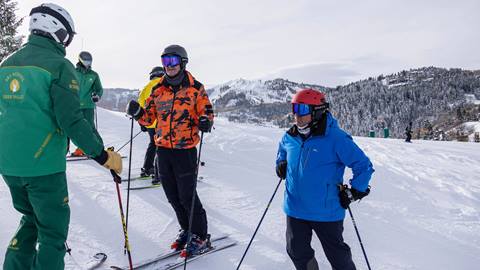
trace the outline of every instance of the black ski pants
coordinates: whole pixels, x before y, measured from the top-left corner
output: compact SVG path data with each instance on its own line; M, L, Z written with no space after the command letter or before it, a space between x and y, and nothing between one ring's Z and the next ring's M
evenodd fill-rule
M287 228L286 232L287 252L294 264L297 270L319 270L317 261L315 260L314 251L311 246L312 234L313 230L320 241L326 256L331 265L333 270L356 270L355 266L352 260L352 256L350 248L344 241L342 236L343 230L343 221L329 222L320 222L303 220L287 216Z
M159 176L168 201L172 206L176 214L178 222L183 230L188 230L191 205L193 196L195 193L195 203L193 211L193 218L191 231L203 239L207 236L207 220L206 213L199 198L195 188L195 183L197 179L196 171L197 161L197 148L185 149L170 149L157 147L157 164Z
M154 161L155 157L156 147L154 140L155 130L154 128L148 128L147 130L148 136L149 134L150 141L146 151L143 166L143 168L147 171L153 168L154 166Z

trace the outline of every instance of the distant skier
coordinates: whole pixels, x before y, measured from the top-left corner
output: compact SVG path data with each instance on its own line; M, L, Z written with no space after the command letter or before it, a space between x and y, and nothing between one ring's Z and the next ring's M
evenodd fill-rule
M409 143L411 142L412 134L412 124L414 123L410 122L409 121L409 125L406 127L405 132L406 137L405 142L409 142Z
M78 62L76 66L76 73L79 80L80 88L79 94L80 100L80 108L81 108L86 120L89 122L94 129L95 132L97 132L95 122L95 115L96 103L100 100L103 94L103 88L99 76L92 68L92 63L93 59L91 53L84 51L79 54L79 58ZM83 156L84 154L81 148L77 148L72 154L72 156Z
M284 210L287 216L287 227L286 231L287 251L297 270L311 270L318 269L318 264L314 256L314 251L311 246L312 230L316 233L323 247L325 254L333 269L349 270L356 269L354 264L349 246L344 242L342 234L345 215L345 210L352 201L358 200L368 195L369 191L369 182L374 171L372 164L369 159L364 153L354 142L351 136L338 127L337 122L328 110L329 106L323 93L312 89L303 89L296 93L292 101L292 108L296 124L288 130L281 140L276 161L276 172L279 177L286 180L286 186L284 202ZM353 170L353 177L350 181L351 187L339 192L339 185L343 185L343 178L345 165Z
M150 141L145 154L144 163L141 169L140 177L154 176L155 172L154 167L154 161L155 157L156 147L154 139L155 131L156 119L153 124L148 126L144 126L140 123L140 127L143 132L148 132ZM151 95L152 89L155 86L159 83L160 79L164 74L164 69L161 67L154 67L150 73L150 81L143 89L139 94L138 102L142 108L145 108L145 102L150 95ZM156 176L152 182L152 183L156 185L159 181Z
M4 270L42 269L55 270L64 269L65 243L69 229L70 213L68 191L66 177L66 145L68 136L98 163L121 174L122 160L118 153L103 150L101 139L84 116L80 108L78 92L80 87L73 66L65 57L65 49L70 43L75 33L73 20L66 10L56 4L43 4L31 10L29 27L30 33L27 44L5 60L0 66L0 88L2 92L0 99L0 172L10 190L14 208L22 214L20 224L7 249L3 266Z
M135 118L143 125L151 125L157 120L155 139L157 147L156 161L162 184L165 193L176 214L181 230L172 247L179 250L183 249L187 241L187 236L192 199L195 193L195 206L193 210L193 217L191 230L193 234L192 241L187 250L182 250L182 256L188 256L196 254L205 248L209 243L207 231L207 216L194 187L197 175L197 151L196 146L200 140L199 131L210 132L214 119L213 109L203 85L195 79L189 72L185 70L188 59L187 52L183 47L176 45L167 46L162 55L162 61L166 75L160 78L158 85L152 90L152 94L146 101L145 110L141 107L139 103L133 100L127 105L127 113Z

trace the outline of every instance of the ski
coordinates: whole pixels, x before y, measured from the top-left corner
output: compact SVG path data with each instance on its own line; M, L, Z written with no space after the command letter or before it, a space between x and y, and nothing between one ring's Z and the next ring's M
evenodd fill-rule
M67 156L66 159L67 162L75 161L90 160L91 160L91 158L87 156ZM127 156L122 156L122 159L127 158Z
M136 190L149 189L161 187L161 186L160 182L159 184L153 184L145 186L131 187L130 186L130 190ZM127 187L126 189L128 189Z
M153 179L152 176L148 176L142 177L143 176L138 176L136 177L132 177L131 176L130 181L141 180L151 180ZM122 177L122 182L128 182L128 177Z
M216 245L211 245L213 246L202 253L201 254L192 256L187 259L187 263L188 263L197 259L199 259L205 256L218 251L234 246L238 243L237 242L233 240L232 240ZM182 259L177 259L177 261L176 262L168 263L158 268L154 268L157 270L172 270L177 268L183 266L185 262L183 257Z
M86 268L88 270L92 270L97 269L101 266L103 265L107 258L107 255L104 253L98 253L94 255L92 260L87 263Z
M152 184L144 186L142 186L130 187L130 190L137 190L148 189L161 187L161 182L157 184ZM153 178L151 177L149 178L144 178L130 179L133 180L153 180ZM202 182L203 177L199 177L198 182ZM128 182L128 179L122 179L122 182Z
M163 254L153 258L145 260L139 263L134 266L134 269L140 269L157 263L163 260L174 257L174 256L179 255L181 251L177 251L175 250ZM228 238L230 236L226 235L221 235L223 236L216 237L209 240L213 243L217 241L223 240ZM110 266L111 269L120 270L128 270L129 268L128 266L122 267L114 266Z

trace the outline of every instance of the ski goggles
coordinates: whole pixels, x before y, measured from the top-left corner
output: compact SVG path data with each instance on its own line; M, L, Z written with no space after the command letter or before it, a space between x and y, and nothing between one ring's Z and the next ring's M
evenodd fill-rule
M312 113L312 106L305 104L293 103L292 106L292 110L293 114L295 114L299 116L304 116Z
M181 57L177 55L165 55L161 57L163 67L173 67L181 64Z
M87 68L91 67L92 63L92 61L90 60L84 60L80 59L80 62Z

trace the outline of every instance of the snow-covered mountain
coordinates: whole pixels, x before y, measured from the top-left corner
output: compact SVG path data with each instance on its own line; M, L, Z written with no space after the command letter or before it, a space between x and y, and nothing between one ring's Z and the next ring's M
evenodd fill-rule
M319 88L319 86L304 84L300 84L286 80L281 79L269 80L265 81L261 80L253 80L237 79L214 87L208 90L209 97L216 106L226 109L239 106L241 104L247 103L250 105L259 105L265 103L285 103L289 102L294 94L300 89L307 87L312 87Z
M292 119L287 116L290 111L289 102L293 94L299 89L308 87L325 91L331 104L331 110L339 120L341 126L354 135L366 136L371 129L382 134L384 128L389 128L391 137L402 137L406 126L412 120L416 138L432 139L442 132L444 139L454 139L462 134L457 127L466 121L480 121L480 72L457 69L445 69L429 67L399 72L395 74L382 75L335 88L327 88L322 86L302 84L281 79L262 81L235 80L208 90L218 112L233 121L262 123L266 121L284 127L291 124Z
M393 270L465 270L476 269L480 263L480 186L478 179L480 172L480 144L415 140L410 145L401 140L357 137L356 141L371 159L376 171L371 182L372 193L360 202L353 204L352 208L372 269ZM240 244L189 264L187 269L206 270L235 269L278 181L273 170L278 142L285 131L278 128L230 122L223 118L217 118L215 131L205 136L202 159L205 163L200 169L201 180L198 185L198 193L208 214L209 230L212 235L229 234ZM101 251L109 255L104 270L110 265L127 265L127 258L123 253L124 243L115 186L108 172L93 161L70 162L67 169L71 211L71 223L68 241L73 257L66 255L67 269L83 269L76 264L84 265L91 255ZM173 211L169 205L162 189L130 191L129 235L134 263L169 250L169 242L176 236L178 228ZM242 266L242 270L263 270L294 269L285 249L285 218L282 208L284 187L283 183L272 203L256 238ZM99 109L99 128L106 144L118 147L130 138L130 120L121 113ZM13 208L7 186L0 180L0 262L4 260L5 249L17 227L20 216ZM354 260L359 270L367 269L351 220L348 216L345 220L344 240L351 246ZM142 134L135 138L133 146L132 175L138 175L149 136ZM318 240L314 237L313 244L321 269L330 269ZM126 205L126 184L122 184L123 200ZM124 160L124 176L127 175L128 161ZM148 183L136 181L131 186L140 186ZM352 175L348 169L345 181ZM128 146L121 153L129 154ZM134 133L139 131L136 124Z
M117 111L124 112L127 104L132 99L136 100L138 98L139 90L135 89L131 90L132 89L114 88L106 88L101 99L98 104L100 106L108 109Z
M231 121L264 124L271 124L282 127L286 127L292 124L290 101L293 95L300 89L308 87L325 91L333 113L338 119L341 126L354 135L365 136L372 130L377 131L377 136L382 136L384 128L388 128L392 137L399 138L403 137L405 128L409 122L413 121L414 138L456 140L473 136L472 130L464 128L463 122L480 122L480 71L474 71L429 67L398 72L388 75L381 75L334 88L298 83L282 79L268 80L252 80L238 79L207 89L218 115L223 116ZM118 89L106 89L100 105L109 109L124 111L126 103L138 95L138 90Z

